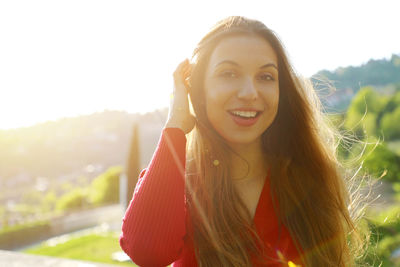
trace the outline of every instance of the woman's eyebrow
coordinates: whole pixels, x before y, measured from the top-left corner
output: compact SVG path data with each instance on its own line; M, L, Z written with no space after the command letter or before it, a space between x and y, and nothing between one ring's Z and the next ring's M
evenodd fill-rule
M216 67L223 64L229 64L237 66L239 66L239 64L233 61L229 60L224 60L220 62L215 65L214 67Z
M215 65L215 67L216 67L222 64L229 64L237 66L239 66L239 64L233 61L229 60L224 60L220 62ZM278 70L277 66L273 63L268 63L260 67L260 69L265 68L272 67Z
M266 64L260 67L260 69L270 67L276 68L274 69L278 70L277 66L273 63L269 63L267 64Z

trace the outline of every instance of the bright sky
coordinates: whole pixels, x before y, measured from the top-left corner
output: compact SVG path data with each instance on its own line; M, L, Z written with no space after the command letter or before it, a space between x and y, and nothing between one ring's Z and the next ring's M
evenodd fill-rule
M264 0L254 1L214 0L180 1L174 0L154 1L52 0L46 1L12 0L0 2L0 129L14 128L54 119L92 113L106 109L133 112L145 112L168 106L172 83L172 74L178 64L185 58L190 56L196 44L215 22L230 15L240 15L260 20L278 33L287 49L293 65L300 74L309 76L322 69L333 70L339 66L359 65L371 59L389 58L393 53L400 54L399 16L400 1L314 1Z

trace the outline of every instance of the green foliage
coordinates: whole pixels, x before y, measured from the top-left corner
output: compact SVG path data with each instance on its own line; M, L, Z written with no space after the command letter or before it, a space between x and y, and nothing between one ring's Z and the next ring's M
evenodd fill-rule
M122 172L122 166L115 166L109 168L106 172L94 179L91 185L89 197L90 202L95 205L99 205L109 203L115 203L119 201L119 177Z
M63 195L59 200L56 205L56 210L61 211L68 211L80 209L86 207L88 204L87 199L88 195L88 191L85 189L79 188L75 188L75 189Z
M41 209L42 207L42 212L50 212L54 210L55 210L57 201L57 197L54 191L49 191L44 197L42 201Z
M385 171L386 173L384 179L391 182L400 181L400 157L395 153L389 149L385 143L377 145L375 149L370 153L366 153L366 157L364 163L364 167L366 168L367 172L375 176L380 177ZM371 146L370 144L370 149L372 149Z
M14 206L14 210L24 217L32 219L37 218L37 214L42 212L42 214L50 211L63 212L68 212L96 205L102 205L119 201L119 176L123 168L118 166L109 168L106 172L101 175L94 180L90 188L74 188L60 197L57 202L55 192L51 191L44 196L35 191L25 196L25 201L29 200L40 205L20 204ZM21 244L28 244L42 238L50 233L48 222L38 222L7 227L8 223L7 217L7 209L1 206L0 211L0 215L3 214L2 218L2 222L3 227L0 232L0 248L11 249L15 247L21 246ZM90 198L92 202L88 202Z
M353 98L351 106L351 107L348 108L355 109L358 113L363 114L367 111L369 112L376 113L380 112L384 105L385 104L381 96L375 91L373 87L369 86L361 88L357 95Z
M378 214L374 214L372 215L370 220L376 227L385 228L388 230L388 233L396 232L400 233L400 206L395 205L397 206L393 206L388 209L383 211Z
M374 175L379 177L386 169L388 172L386 179L393 181L400 179L399 175L398 156L396 156L397 147L394 140L400 139L400 123L395 123L400 121L400 90L391 96L386 96L378 94L372 87L363 87L353 99L345 116L342 130L353 132L355 140L351 141L352 143L345 146L339 146L339 154L342 159L350 159L355 158L361 155L368 155L378 141L383 138L385 142L390 141L389 148L384 144L373 152L366 158L365 165L366 169ZM366 149L363 153L364 145Z
M381 127L383 131L385 138L385 139L390 140L399 139L400 137L400 102L396 109L392 112L384 114L381 121Z
M89 187L83 188L75 188L71 190L65 194L57 201L56 206L56 211L68 211L75 210L92 206L98 206L111 203L115 203L119 201L119 177L122 171L122 167L118 166L114 166L109 168L106 172L100 175L94 179ZM48 195L47 198L51 203L52 195Z
M377 114L373 113L367 113L364 119L364 134L367 136L376 136L377 134L377 127L376 123L377 119Z
M382 111L383 114L390 113L394 111L400 104L400 85L399 83L399 88L397 92L391 97L388 97L385 104L384 108Z
M391 253L396 249L400 247L400 207L396 205L384 211L379 213L373 212L368 212L367 219L366 219L371 232L371 237L368 252L366 257L366 261L373 265L371 266L378 266L389 267L394 266L392 261L390 259ZM380 261L382 261L382 265L378 265Z
M381 241L378 244L377 248L377 252L380 257L385 259L389 259L391 256L391 252L400 247L400 234L396 234L398 235L391 236L387 236L383 237Z
M378 135L377 127L377 123L379 115L385 107L387 102L387 98L381 96L371 87L363 87L359 92L353 99L347 111L344 126L347 129L354 131L358 139L364 139L364 137L374 135L374 136Z
M400 203L400 182L394 182L392 186L393 190L395 193L394 199Z

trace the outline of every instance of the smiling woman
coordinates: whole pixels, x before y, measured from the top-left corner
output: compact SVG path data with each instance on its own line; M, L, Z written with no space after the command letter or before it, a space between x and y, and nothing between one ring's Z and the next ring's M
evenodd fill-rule
M336 158L333 132L324 122L314 90L301 81L292 70L280 41L272 31L259 21L234 16L220 21L200 42L194 52L192 62L185 60L179 65L174 73L174 93L167 122L149 167L142 172L131 202L124 217L120 245L133 261L142 266L164 266L174 262L174 266L350 266L354 265L355 251L360 247L361 241L352 208L355 202L350 196ZM190 114L188 93L192 104L194 114Z
M276 54L272 48L266 40L255 35L242 34L225 38L216 47L211 55L205 76L204 88L206 97L206 105L207 115L214 129L226 140L231 143L248 145L253 144L257 147L261 147L261 135L271 124L275 117L278 109L279 93L279 86Z

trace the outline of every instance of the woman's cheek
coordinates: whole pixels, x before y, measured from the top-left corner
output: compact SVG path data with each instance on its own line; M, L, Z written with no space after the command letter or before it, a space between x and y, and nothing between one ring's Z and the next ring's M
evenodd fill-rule
M216 84L209 88L211 89L208 93L208 98L213 101L211 102L218 103L223 103L229 99L234 92L234 86L229 84L223 83L225 84L218 83Z
M278 102L279 100L279 87L274 85L268 87L262 88L262 95L263 95L265 99L269 100L271 102Z

